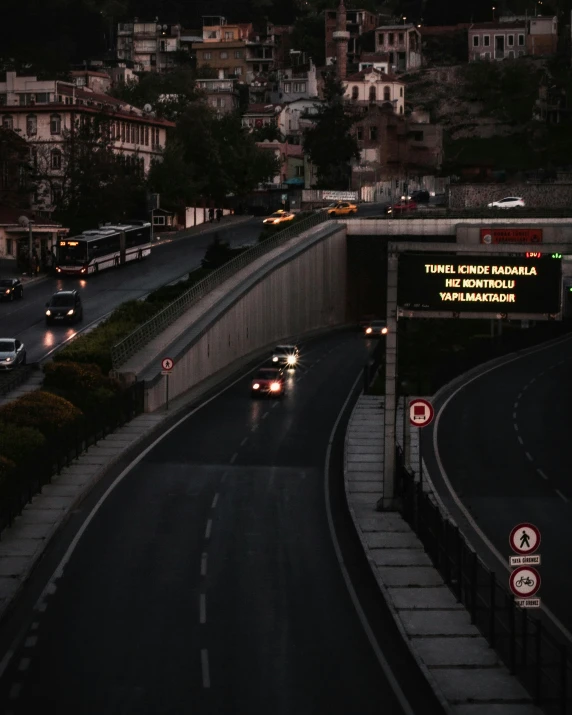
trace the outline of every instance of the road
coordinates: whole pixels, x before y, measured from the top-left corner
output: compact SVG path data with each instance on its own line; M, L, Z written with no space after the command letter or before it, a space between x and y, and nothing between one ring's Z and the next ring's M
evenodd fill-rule
M572 481L569 461L572 418L568 397L572 392L572 339L509 363L475 380L454 396L443 412L438 429L438 447L443 467L454 489L481 529L507 561L511 553L507 540L511 529L520 522L531 522L539 527L543 538L540 549L542 585L540 593L542 600L568 630L572 632L572 612L570 608L570 595L572 591ZM455 515L456 510L441 479L436 462L430 455L433 427L423 433L423 449L431 475ZM508 574L496 565L495 571L508 583Z
M26 344L28 362L40 361L86 326L100 320L123 302L140 297L155 289L180 277L199 266L208 245L212 242L214 231L233 246L255 243L261 231L261 219L256 218L242 224L216 227L213 231L193 235L187 238L179 238L163 245L159 240L154 245L151 257L138 264L130 264L82 279L73 277L51 278L25 286L24 300L0 304L0 337L16 337ZM82 323L66 326L46 327L45 322L45 304L53 293L59 290L74 288L80 291L84 307L84 318Z
M355 332L331 334L302 347L302 365L288 380L288 395L282 401L252 401L247 375L186 420L154 447L111 493L87 527L43 611L34 612L17 653L0 684L0 701L9 702L11 713L57 712L61 715L164 715L171 714L298 715L399 714L403 713L382 672L347 591L330 537L324 494L324 459L333 424L372 346ZM406 665L406 693L420 702L418 713L438 713L435 701L420 673ZM387 657L405 661L403 642L388 628L377 637ZM385 607L375 584L375 615ZM74 518L85 520L90 508L86 504ZM340 529L343 517L334 510L334 521ZM357 557L348 557L348 567L356 567ZM362 550L363 565L373 579ZM65 529L57 537L71 539Z

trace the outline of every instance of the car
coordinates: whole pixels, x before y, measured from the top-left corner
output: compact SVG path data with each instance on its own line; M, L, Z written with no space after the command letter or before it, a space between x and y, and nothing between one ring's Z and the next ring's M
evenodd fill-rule
M298 363L300 354L297 345L278 345L273 349L271 360L273 365L282 367L295 368Z
M282 210L278 210L270 216L263 220L263 224L270 225L276 225L282 223L288 222L294 219L295 214Z
M23 286L20 280L16 278L10 278L8 279L0 279L0 299L12 301L16 298L23 299Z
M377 320L377 316L374 314L365 314L360 317L358 325L361 332L362 331L369 326L371 322Z
M329 216L333 216L354 215L357 213L358 209L357 205L353 203L349 202L336 202L324 208Z
M392 206L392 214L403 213L417 210L418 207L416 202L410 197L401 197L401 200Z
M24 344L19 340L11 338L0 338L0 369L6 370L10 370L20 365L26 365L26 350Z
M64 290L56 292L46 304L45 316L47 325L57 322L62 323L73 323L83 319L83 308L80 295L77 290Z
M385 321L377 320L372 321L364 327L364 335L371 338L376 337L381 337L387 335L388 329Z
M278 368L260 367L254 376L251 383L251 393L252 397L268 396L275 397L283 397L285 393L285 379L283 370Z
M516 197L512 196L510 197L506 197L498 201L494 201L487 204L487 208L517 208L526 206L525 200L521 197Z
M430 195L429 191L425 190L416 190L411 193L411 199L419 204L428 204L430 201Z

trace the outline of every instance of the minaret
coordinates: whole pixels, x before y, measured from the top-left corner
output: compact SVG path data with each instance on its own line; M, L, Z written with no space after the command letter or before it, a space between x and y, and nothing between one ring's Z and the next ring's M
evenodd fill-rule
M337 9L337 21L336 30L333 34L333 38L336 44L336 70L338 78L343 81L346 77L347 65L347 59L348 43L350 35L346 28L346 11L343 0L341 0Z

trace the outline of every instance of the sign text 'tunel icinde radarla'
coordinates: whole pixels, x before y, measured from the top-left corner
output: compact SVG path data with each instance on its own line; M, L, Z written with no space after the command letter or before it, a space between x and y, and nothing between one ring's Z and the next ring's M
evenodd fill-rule
M496 311L515 313L558 313L560 303L561 261L550 258L538 258L491 256L443 256L412 254L402 254L399 259L398 302L400 306L416 310L467 311Z

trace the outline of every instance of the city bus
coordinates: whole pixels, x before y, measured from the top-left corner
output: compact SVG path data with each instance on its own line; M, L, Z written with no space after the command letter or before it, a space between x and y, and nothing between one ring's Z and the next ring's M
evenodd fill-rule
M132 221L128 224L104 224L97 230L89 230L72 237L67 237L58 241L55 265L56 273L71 275L87 275L132 261L141 260L151 254L151 223L143 221Z

